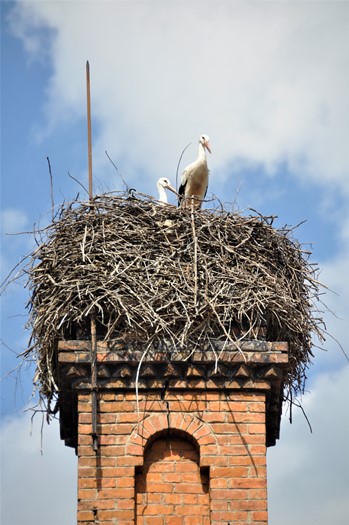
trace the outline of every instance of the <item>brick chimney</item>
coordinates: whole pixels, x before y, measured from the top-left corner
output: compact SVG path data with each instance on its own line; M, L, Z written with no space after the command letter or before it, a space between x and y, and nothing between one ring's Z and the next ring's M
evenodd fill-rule
M250 216L224 210L221 202L197 213L172 206L159 206L152 198L131 191L99 195L86 202L75 201L61 206L30 258L28 284L31 291L29 324L32 332L26 356L37 360L36 382L42 400L46 402L48 418L52 412L51 404L58 399L53 411L59 410L61 435L67 446L74 447L78 456L78 525L228 525L263 524L268 523L266 449L278 440L283 397L302 393L308 367L312 360L312 336L324 340L323 323L313 303L321 296L316 266L309 262L309 254L293 237L293 228L273 228L274 216L265 217L257 212Z
M78 457L78 525L223 525L264 524L268 522L266 448L274 444L279 435L284 376L288 361L287 344L262 341L247 341L238 347L228 344L221 350L218 363L214 351L195 351L186 362L181 355L155 349L144 354L140 349L119 341L95 342L71 340L58 342L58 366L61 437L68 446L75 447Z

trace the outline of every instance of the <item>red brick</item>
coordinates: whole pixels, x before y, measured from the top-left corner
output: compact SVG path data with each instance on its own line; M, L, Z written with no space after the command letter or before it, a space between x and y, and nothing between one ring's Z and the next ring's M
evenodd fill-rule
M213 488L227 488L228 486L228 482L229 480L225 478L215 478L210 480L210 487Z
M89 506L98 510L103 510L114 509L115 507L115 501L112 499L100 499L96 498L96 499L91 501Z
M155 483L164 481L168 481L163 479L163 474L149 471L147 477L147 482L150 483Z
M158 463L153 463L152 468L153 472L174 472L176 467L175 468L175 463L167 462L166 463L160 462L156 462Z
M94 477L97 475L99 475L95 468L89 467L83 467L79 465L78 470L78 474L79 478L83 478Z
M160 497L161 502L168 504L174 505L178 505L181 503L185 503L184 498L185 495L181 494L180 496L178 493L164 493L166 494L159 493L161 494L156 495ZM153 502L156 502L155 494L151 494L153 495L151 497ZM197 498L199 496L195 495L196 499Z
M266 460L265 456L254 456L252 459L252 456L248 455L244 456L234 455L235 456L230 456L228 457L228 461L229 465L250 465L252 466L265 465Z
M266 452L266 447L261 445L252 445L249 447L249 451L252 456L262 455L265 456Z
M205 436L206 436L210 433L210 429L206 425L204 426L203 426L194 432L194 436L198 441Z
M198 473L196 472L190 472L186 473L182 473L181 480L184 483L194 483L198 481Z
M190 505L195 505L203 502L200 502L200 495L194 494L183 494L182 498L182 502L185 504ZM176 493L174 496L174 499L178 501L178 496Z
M248 410L251 412L265 412L265 402L263 401L259 402L254 402L248 403Z
M114 420L115 418L115 423L138 423L140 417L142 419L141 415L140 415L136 412L129 412L127 413L119 413L113 414Z
M124 477L116 478L115 480L115 484L117 488L126 488L133 487L135 481L133 476L129 476L131 477ZM113 478L112 478L110 479L115 479Z
M199 439L199 443L200 447L203 447L207 445L217 443L213 434L207 434L206 436L202 437ZM195 437L197 437L196 435Z
M202 506L198 505L192 506L186 505L176 506L176 513L180 515L193 515L193 513L196 517L205 515L205 513L208 513L208 506Z
M111 456L124 456L125 448L121 445L110 446L106 445L107 446L101 446L100 449L100 454L106 457Z
M92 489L88 488L90 489L78 489L78 499L83 500L83 499L90 500L95 499L97 495L97 493L96 489Z
M240 478L248 476L249 472L249 468L247 467L234 467L230 466L228 467L218 467L212 468L211 475L212 480L218 477L219 478Z
M152 516L148 518L146 517L144 517L144 525L165 525L165 522L163 517L160 517Z
M147 488L148 492L159 492L163 493L172 492L173 490L173 488L171 484L154 483L150 482L148 483L147 484Z
M234 501L234 509L241 510L249 510L247 511L256 510L266 510L266 507L267 503L265 499L266 498L259 500L244 500Z
M257 520L267 522L268 518L268 514L267 511L255 511L257 512L252 512L252 520L256 521Z
M265 434L265 424L263 423L259 423L261 424L249 424L248 426L248 430L250 434Z
M116 488L116 482L117 480L113 478L109 478L102 476L99 481L99 488L105 489L108 488Z
M223 412L209 412L206 414L205 415L205 422L208 423L222 423L226 422L226 413L225 411Z
M80 470L80 468L89 467L94 467L96 464L96 456L92 457L82 457L80 453L79 455L80 455L79 459L79 463L78 466Z
M254 499L258 500L259 499L264 499L266 502L266 489L253 489L249 490L249 495L251 500Z
M121 520L127 520L127 519L131 520L134 516L134 512L131 510L104 510L99 512L98 511L98 516L99 520L106 520L106 521L110 520L112 524L114 522L111 520L119 520L118 525Z
M193 471L193 467L191 463L187 462L177 463L176 470L177 472L186 473L190 473Z
M94 514L92 511L88 510L89 511L78 511L77 517L79 522L87 522L95 520L94 519Z
M102 427L103 429L105 424L111 423L115 424L116 422L117 414L113 413L99 413L98 422Z
M99 437L99 441L100 445L112 445L116 444L116 436L110 435L102 435Z
M140 516L141 515L165 515L174 514L174 506L170 505L154 504L156 505L149 504L147 504L143 506L139 506L137 510Z
M265 415L263 411L263 413L257 412L248 412L247 410L242 412L227 413L227 418L228 422L240 423L259 422L264 422L265 420Z
M116 503L115 504L116 506L119 510L124 509L133 509L134 511L134 506L135 506L134 502L132 498L128 498L126 499L118 499Z
M88 435L80 434L78 437L78 444L79 446L84 445L90 445L92 442L92 437L89 433Z
M242 488L246 489L253 488L262 488L267 485L266 484L266 479L264 478L247 478L239 479L237 478L232 480L232 485L230 485L234 488Z
M90 413L80 413L78 418L79 420L79 424L91 424L92 420L92 414Z
M237 511L229 510L227 511L212 511L211 516L212 522L218 521L223 523L226 524L228 520L229 521L233 523L239 522L240 521L247 524L248 514L246 511Z
M183 525L183 518L178 516L169 516L167 520L167 525Z
M205 518L202 516L196 515L198 516L185 516L184 519L183 525L203 525L204 523L203 519Z
M85 477L79 477L78 482L78 488L80 489L93 488L97 488L97 478L95 477L83 478Z
M214 465L217 466L225 466L229 464L229 457L222 456L221 454L217 453L217 447L209 445L203 447L201 456L200 465L204 467L210 467Z
M114 467L116 464L116 459L112 457L108 457L102 456L104 457L99 457L98 460L99 466L104 469L104 468L109 467Z
M211 500L211 502L210 506L211 510L226 510L229 508L230 504L230 500L227 499L223 500L219 500L216 498L215 498Z

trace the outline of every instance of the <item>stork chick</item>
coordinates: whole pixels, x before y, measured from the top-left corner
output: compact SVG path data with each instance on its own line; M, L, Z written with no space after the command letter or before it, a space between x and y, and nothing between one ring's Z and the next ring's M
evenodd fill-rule
M163 177L158 179L157 183L157 187L159 195L159 199L160 203L164 205L168 203L167 193L166 192L167 189L177 194L177 193L176 189L172 186L168 178Z
M186 167L183 172L181 179L181 184L179 188L179 195L178 206L185 208L191 208L192 206L196 209L200 209L207 192L209 171L207 165L205 149L211 153L208 135L202 134L199 140L199 150L197 159Z

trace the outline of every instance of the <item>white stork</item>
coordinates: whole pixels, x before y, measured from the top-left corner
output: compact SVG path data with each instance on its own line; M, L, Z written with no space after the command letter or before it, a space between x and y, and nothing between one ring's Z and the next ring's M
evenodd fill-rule
M188 208L193 204L194 208L198 209L202 206L202 202L206 195L208 186L208 178L209 172L206 159L206 149L211 153L208 135L202 134L199 140L199 150L197 159L186 167L183 172L181 179L181 184L179 188L179 198L178 205L184 208Z
M166 189L167 189L177 194L177 193L176 189L172 186L168 178L163 177L158 179L157 183L157 187L159 195L159 199L158 200L163 204L167 204L168 202L166 191Z

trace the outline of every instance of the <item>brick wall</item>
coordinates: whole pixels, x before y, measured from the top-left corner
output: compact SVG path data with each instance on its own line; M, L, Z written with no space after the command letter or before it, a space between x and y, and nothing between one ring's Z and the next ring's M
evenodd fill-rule
M138 469L136 480L136 507L137 525L210 525L209 479L207 469L200 469L199 462L199 451L185 437L181 438L170 433L156 440L145 454L144 467Z
M92 446L92 417L91 394L82 392L78 396L78 524L123 525L220 525L267 524L266 435L265 419L266 415L265 392L232 391L219 389L215 390L177 391L139 393L139 414L134 391L100 391L98 395L98 419L99 451L95 453Z

